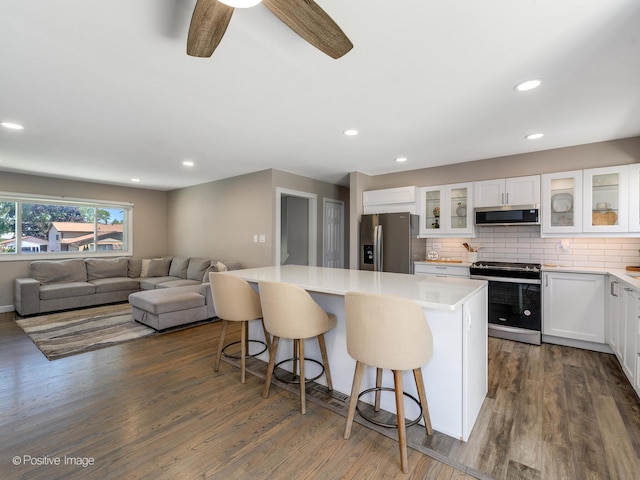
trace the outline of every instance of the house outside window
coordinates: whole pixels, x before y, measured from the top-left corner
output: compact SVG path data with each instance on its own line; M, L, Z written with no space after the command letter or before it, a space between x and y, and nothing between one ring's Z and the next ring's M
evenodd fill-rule
M76 199L72 200L52 197L37 198L0 192L0 260L28 257L64 257L76 255L109 256L132 255L132 223L133 205L126 203L107 203L89 200Z

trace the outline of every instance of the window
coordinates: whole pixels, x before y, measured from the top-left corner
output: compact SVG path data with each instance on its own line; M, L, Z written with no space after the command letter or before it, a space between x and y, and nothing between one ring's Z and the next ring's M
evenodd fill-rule
M105 203L96 201L50 197L31 197L0 192L0 259L15 259L19 256L50 256L63 257L73 255L130 255L132 251L132 234L131 221L134 205L126 203Z

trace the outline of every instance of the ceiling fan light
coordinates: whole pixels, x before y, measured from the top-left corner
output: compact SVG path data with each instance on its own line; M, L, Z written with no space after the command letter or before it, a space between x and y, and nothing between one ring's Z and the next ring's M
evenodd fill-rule
M539 79L533 79L525 81L519 83L514 86L514 90L520 91L522 92L532 90L539 87L541 85L542 81Z
M249 8L255 6L263 0L218 0L222 3L228 6L236 8Z

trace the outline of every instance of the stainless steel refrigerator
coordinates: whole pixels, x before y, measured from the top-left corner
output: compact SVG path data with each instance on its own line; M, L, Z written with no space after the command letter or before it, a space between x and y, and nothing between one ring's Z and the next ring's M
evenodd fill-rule
M366 270L414 274L414 261L426 260L426 239L418 239L419 223L419 216L407 213L384 213L382 214L370 214L361 216L360 231L360 270Z

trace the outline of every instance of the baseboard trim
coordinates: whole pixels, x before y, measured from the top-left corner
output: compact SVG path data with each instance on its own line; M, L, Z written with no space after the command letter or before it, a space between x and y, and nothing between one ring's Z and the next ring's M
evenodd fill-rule
M0 305L0 313L6 313L15 311L15 309L13 305Z

